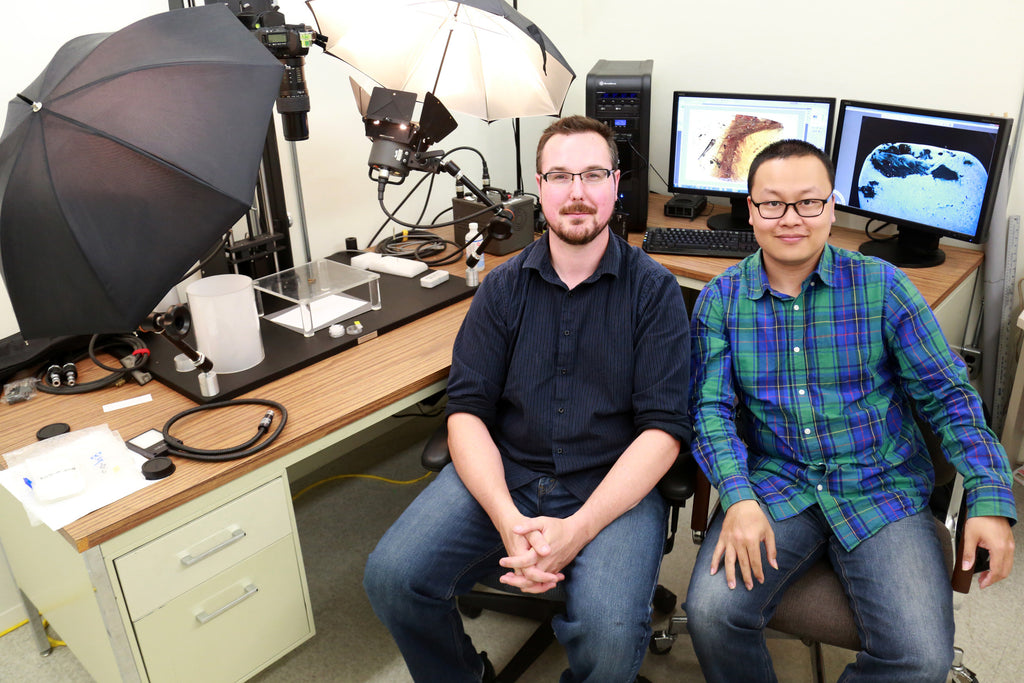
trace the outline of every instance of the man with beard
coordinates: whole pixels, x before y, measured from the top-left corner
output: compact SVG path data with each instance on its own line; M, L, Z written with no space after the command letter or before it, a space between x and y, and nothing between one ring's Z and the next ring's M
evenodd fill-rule
M480 681L494 672L464 632L454 598L503 567L502 582L529 594L564 589L567 609L553 624L570 662L562 681L632 682L641 664L650 634L651 603L661 559L668 510L655 486L690 436L687 416L689 331L681 292L672 274L607 229L618 188L617 149L611 129L596 120L575 116L556 121L540 136L536 178L549 232L488 275L477 292L455 343L448 389L447 421L452 460L384 536L368 560L363 582L377 615L392 633L415 681Z

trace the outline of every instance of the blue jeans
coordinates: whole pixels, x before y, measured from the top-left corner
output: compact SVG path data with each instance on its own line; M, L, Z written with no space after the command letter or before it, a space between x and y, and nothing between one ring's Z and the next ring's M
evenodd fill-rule
M363 584L374 610L394 638L415 681L481 681L482 661L464 630L454 597L468 592L479 579L504 571L497 561L506 554L501 538L487 515L463 485L452 465L448 465L388 529L368 559ZM555 634L567 651L570 669L562 675L562 682L632 683L643 659L650 636L651 603L659 572L666 530L667 506L656 489L599 533L565 570L566 615L553 621ZM582 505L552 477L544 476L512 492L514 502L524 515L566 518Z
M776 542L778 570L771 569L761 548L766 581L747 592L737 569L737 589L727 588L724 567L714 576L709 575L712 555L721 531L724 515L718 514L699 551L686 598L687 625L704 677L710 682L776 681L763 630L773 615L786 588L827 553L850 601L863 649L841 675L840 681L930 682L944 683L952 661L954 624L952 610L952 592L940 542L928 510L889 524L848 553L838 542L819 508L814 506L794 517L780 522L771 520Z

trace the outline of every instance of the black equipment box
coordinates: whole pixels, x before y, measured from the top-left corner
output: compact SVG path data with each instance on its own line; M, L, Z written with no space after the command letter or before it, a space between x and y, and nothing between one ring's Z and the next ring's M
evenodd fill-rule
M650 138L651 88L653 60L631 61L598 60L586 77L586 115L603 122L614 130L618 150L620 175L618 208L629 231L643 232L647 229L649 149Z
M491 240L484 249L484 254L503 255L520 249L531 243L534 238L534 197L526 195L501 202L505 208L513 213L513 229L509 238L504 240ZM490 212L471 218L465 218L484 209L484 205L470 196L453 198L454 238L459 247L465 245L470 222L475 222L483 228L494 214Z
M664 214L669 217L686 218L692 219L698 217L706 207L707 203L707 197L702 195L676 194L665 203L664 210Z

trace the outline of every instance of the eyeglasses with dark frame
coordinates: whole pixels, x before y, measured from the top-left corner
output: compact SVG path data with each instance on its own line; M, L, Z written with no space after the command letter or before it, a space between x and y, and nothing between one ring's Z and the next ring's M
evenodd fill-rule
M761 202L750 201L757 210L759 215L765 219L775 219L782 218L791 206L799 217L810 218L820 216L823 212L825 206L832 197L822 199L803 199L796 202L784 202L776 200L769 200Z
M602 183L608 179L614 171L611 169L589 169L582 172L576 173L572 173L564 171L553 171L541 174L541 178L545 181L553 185L570 185L573 181L574 177L579 176L584 184L595 185Z

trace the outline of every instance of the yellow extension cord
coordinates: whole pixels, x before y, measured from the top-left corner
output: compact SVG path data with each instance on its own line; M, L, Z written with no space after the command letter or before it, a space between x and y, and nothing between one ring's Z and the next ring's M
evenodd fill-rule
M27 618L21 622L0 633L0 637L5 636L30 622ZM51 647L66 646L66 643L60 640L53 638L47 634L47 638ZM44 618L43 623L44 630L49 626L48 622Z
M397 485L410 485L418 483L430 477L433 473L429 472L420 477L412 480L402 481L390 479L376 475L358 474L345 474L332 476L321 480L314 483L293 494L292 499L295 500L310 491L324 484L338 480L352 478L362 478L375 480Z

